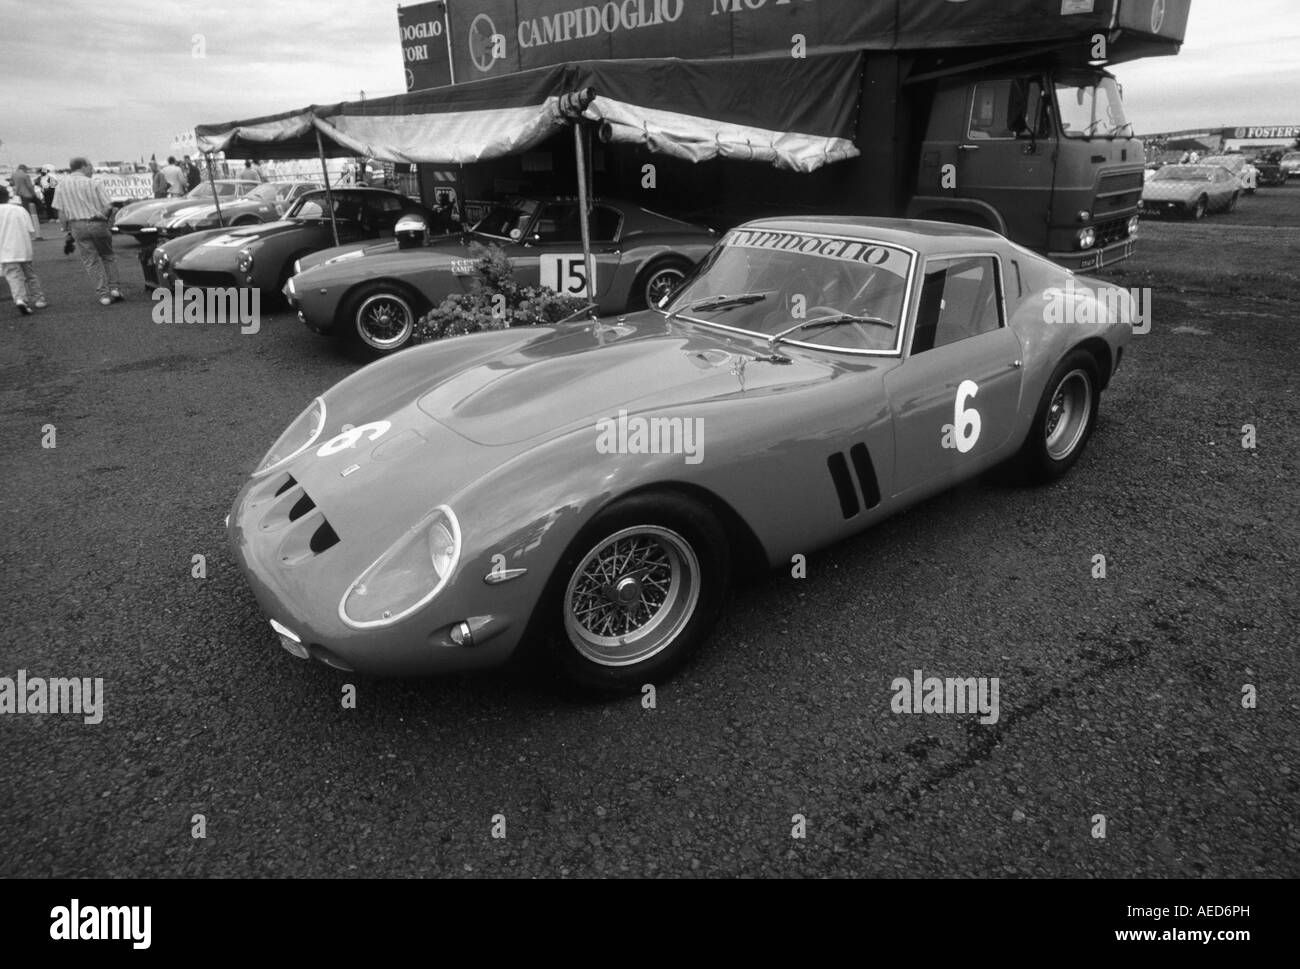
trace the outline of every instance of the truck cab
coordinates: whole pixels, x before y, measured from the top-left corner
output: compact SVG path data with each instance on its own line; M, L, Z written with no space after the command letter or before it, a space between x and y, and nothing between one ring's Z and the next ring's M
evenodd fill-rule
M951 75L935 80L927 92L930 110L920 151L915 190L907 216L989 227L1074 270L1092 270L1125 258L1132 253L1138 226L1138 209L1143 185L1144 149L1127 120L1118 83L1112 75L1098 68L1018 64L997 69Z

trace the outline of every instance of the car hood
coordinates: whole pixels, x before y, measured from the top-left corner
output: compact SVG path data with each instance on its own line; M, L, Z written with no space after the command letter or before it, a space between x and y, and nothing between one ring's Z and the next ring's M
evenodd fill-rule
M1213 184L1208 182L1174 181L1153 180L1146 183L1142 193L1142 199L1149 201L1187 201L1210 189Z
M115 221L134 224L146 225L162 215L165 208L175 200L164 200L141 201L129 204L120 209Z
M734 339L701 327L674 323L653 312L628 317L615 324L561 326L547 331L548 335L515 351L459 370L441 379L419 397L418 405L425 414L472 442L486 446L507 446L558 436L585 424L593 426L603 419L617 420L624 410L628 415L665 416L684 407L825 380L833 373L831 364L810 356L796 355L791 364L755 363L757 342L745 337Z

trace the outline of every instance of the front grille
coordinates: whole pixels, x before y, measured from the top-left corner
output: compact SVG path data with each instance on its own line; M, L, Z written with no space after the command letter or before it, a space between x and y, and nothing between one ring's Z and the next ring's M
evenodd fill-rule
M1096 246L1099 248L1123 241L1129 238L1128 218L1113 220L1096 226L1097 238Z
M1102 220L1115 213L1132 210L1139 204L1145 183L1144 173L1140 170L1133 172L1119 172L1103 174L1100 179L1093 209L1095 218Z
M222 272L189 270L178 270L177 274L184 285L200 288L225 288L237 286L237 281L234 275Z
M280 538L277 557L280 564L288 566L300 564L326 552L340 542L340 538L322 511L292 475L286 474L276 489L258 523L259 532L276 534Z

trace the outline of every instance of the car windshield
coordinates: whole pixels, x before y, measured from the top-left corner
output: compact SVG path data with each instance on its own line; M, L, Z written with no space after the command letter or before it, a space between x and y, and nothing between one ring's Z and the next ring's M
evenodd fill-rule
M539 206L536 200L519 200L502 205L494 206L473 226L473 231L477 233L503 239L519 238L513 234L518 231L521 237Z
M1113 78L1102 75L1064 75L1055 82L1056 98L1062 130L1067 137L1080 138L1103 137L1125 137L1133 135L1133 127L1127 119L1118 85Z
M839 351L896 352L900 344L903 316L914 259L913 254L895 246L873 241L802 232L744 229L731 231L704 260L682 288L658 308L672 317L744 331L771 338L784 333L784 340Z
M287 214L285 218L309 220L329 218L328 196L326 192L320 191L301 196ZM335 217L340 220L356 220L360 218L361 201L348 195L334 192L333 197Z
M1213 169L1200 167L1180 166L1167 166L1156 173L1153 180L1168 181L1209 181L1213 179Z

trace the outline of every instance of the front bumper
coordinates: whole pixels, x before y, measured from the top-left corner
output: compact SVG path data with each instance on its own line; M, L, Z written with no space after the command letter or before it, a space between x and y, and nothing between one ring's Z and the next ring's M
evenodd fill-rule
M1188 213L1192 210L1190 204L1179 200L1143 200L1140 205L1140 212L1144 217L1163 216L1180 216Z
M1049 252L1048 257L1060 265L1077 272L1082 271L1096 270L1129 258L1136 249L1137 241L1134 237L1103 247L1082 251L1060 252Z

